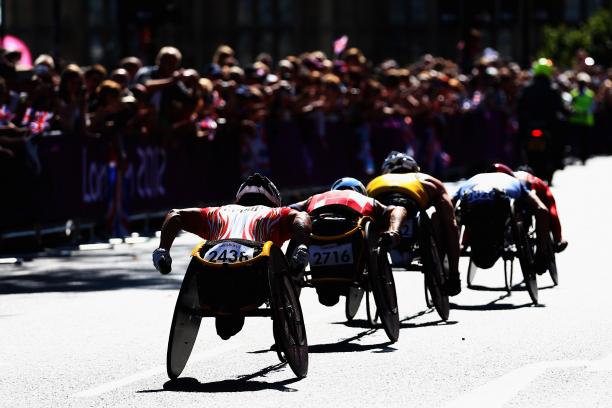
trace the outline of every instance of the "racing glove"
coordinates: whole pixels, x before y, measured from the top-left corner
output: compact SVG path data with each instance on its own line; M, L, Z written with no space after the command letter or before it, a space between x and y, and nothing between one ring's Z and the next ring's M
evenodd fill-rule
M382 251L387 251L394 248L399 244L400 240L400 234L396 231L386 231L381 233L378 244Z
M289 263L292 270L303 270L308 263L309 259L309 251L307 246L301 243L294 251L292 255Z
M155 268L162 274L167 274L171 272L171 268L172 260L169 251L163 248L158 248L153 251L152 257Z

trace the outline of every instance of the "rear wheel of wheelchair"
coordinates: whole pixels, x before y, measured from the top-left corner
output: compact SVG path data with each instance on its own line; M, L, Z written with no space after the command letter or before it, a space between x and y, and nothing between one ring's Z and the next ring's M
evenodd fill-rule
M519 261L527 290L531 299L534 304L538 304L538 288L535 268L534 263L534 251L529 239L528 233L522 220L515 220L515 244L516 244Z
M391 266L386 253L379 253L377 246L377 234L374 233L372 223L366 222L365 229L368 259L368 276L377 309L377 313L380 318L384 329L387 335L392 342L396 342L399 337L399 316L396 289Z
M420 230L423 234L420 239L420 243L423 249L422 254L423 267L425 286L431 298L428 300L426 292L426 302L429 308L432 303L443 322L449 319L450 309L449 297L445 293L443 288L448 276L448 266L441 254L426 216L422 216Z
M175 379L182 373L192 351L199 329L201 321L201 316L197 314L199 306L199 300L197 287L196 270L196 266L195 261L192 261L187 270L180 289L174 311L169 338L166 363L167 367L167 373L170 379Z
M277 344L277 352L281 361L286 360L294 373L299 378L304 378L308 371L308 347L305 326L301 307L295 286L289 274L289 268L286 260L281 250L275 246L271 246L268 264L268 276L270 287L270 305L272 314L274 337Z
M352 286L348 288L346 297L345 310L345 316L348 321L352 321L354 318L359 308L361 303L364 296L364 289Z

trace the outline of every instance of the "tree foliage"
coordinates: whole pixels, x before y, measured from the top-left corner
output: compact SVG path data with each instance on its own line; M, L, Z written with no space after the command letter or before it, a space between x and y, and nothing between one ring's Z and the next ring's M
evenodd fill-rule
M594 14L582 25L575 28L568 27L564 25L554 27L550 26L544 27L542 31L542 46L539 51L539 56L552 58L556 65L568 67L572 65L575 54L581 48L586 50L595 61L597 63L608 67L612 65L612 12L605 10L601 10Z

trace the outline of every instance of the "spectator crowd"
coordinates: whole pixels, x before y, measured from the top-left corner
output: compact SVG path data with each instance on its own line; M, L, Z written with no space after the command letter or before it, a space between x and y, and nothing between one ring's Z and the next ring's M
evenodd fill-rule
M181 51L169 45L160 49L153 66L145 66L138 57L125 57L110 69L101 65L81 66L73 63L62 65L49 55L39 55L30 71L18 71L15 54L3 51L0 57L0 162L5 170L16 160L23 160L33 174L41 171L36 152L36 141L49 135L60 134L68 138L105 138L111 147L111 157L122 158L122 141L132 138L162 145L193 140L209 143L228 143L223 155L207 159L218 160L221 169L229 160L243 176L256 171L272 176L282 186L325 184L336 177L346 175L366 177L377 172L383 158L391 149L408 152L416 157L423 170L443 178L451 171L481 162L499 161L512 164L520 161L517 145L517 102L522 89L531 79L531 72L487 49L467 64L428 55L405 67L391 58L375 65L358 48L349 48L332 57L319 50L274 61L269 54L262 53L252 62L240 61L231 46L223 45L218 47L209 65L203 71L183 66ZM593 151L607 151L612 133L612 70L589 63L588 55L581 55L575 67L566 71L556 69L553 78L571 115L573 93L580 78L593 92L594 137Z

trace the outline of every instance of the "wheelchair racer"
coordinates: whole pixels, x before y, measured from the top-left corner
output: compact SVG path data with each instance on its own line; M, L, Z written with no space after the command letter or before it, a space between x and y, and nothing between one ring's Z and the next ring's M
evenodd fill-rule
M260 242L273 241L279 248L286 240L291 240L290 248L294 248L289 259L291 273L298 275L303 271L308 262L308 242L311 230L310 218L307 213L281 206L281 197L277 188L267 177L254 173L239 187L234 204L218 207L173 209L167 214L161 230L160 245L153 253L153 264L160 273L165 274L171 272L171 262L170 249L178 233L182 230L195 234L206 240L242 239ZM244 316L235 317L216 317L216 327L218 335L223 339L227 339L240 331L244 323Z
M517 171L513 172L509 167L501 163L495 163L494 167L496 171L508 174L517 177L530 191L534 191L539 199L543 202L548 209L550 214L550 228L553 238L555 252L562 252L567 247L568 242L562 238L561 226L555 199L550 188L546 182L534 175L534 171L527 165L518 166Z
M348 212L360 216L369 216L382 232L379 239L379 244L382 249L387 250L398 244L400 240L400 227L407 215L407 211L403 207L395 206L387 206L368 196L365 186L355 178L346 177L338 180L332 184L330 191L314 195L306 200L290 205L291 208L311 214L318 213L328 210L332 212ZM331 293L326 293L317 289L320 302L325 305L331 306L339 302L339 294L335 292Z
M435 208L437 216L433 217L435 233L440 236L444 251L448 254L449 266L449 277L444 289L445 293L450 296L454 296L460 293L461 287L458 268L460 251L458 238L459 234L452 201L446 189L441 181L429 175L419 172L420 168L414 158L404 153L392 151L383 162L382 169L382 175L375 178L367 185L367 190L370 195L374 195L397 192L410 198L417 204L420 210L425 210L431 206Z
M484 240L480 243L496 244L499 233L491 226L503 226L507 215L505 203L510 199L514 199L517 212L524 211L535 216L536 222L537 253L535 255L535 267L538 274L546 273L548 256L546 241L549 231L549 211L535 193L528 190L516 177L500 172L479 173L463 182L453 197L453 202L457 203L461 199L461 214L467 209L486 206L490 211L474 211L473 218L468 225L464 220L459 221L466 226L462 244L465 247L470 245L470 240ZM476 235L472 229L479 228L485 224L490 230L482 230ZM493 262L495 255L491 250L490 256Z

